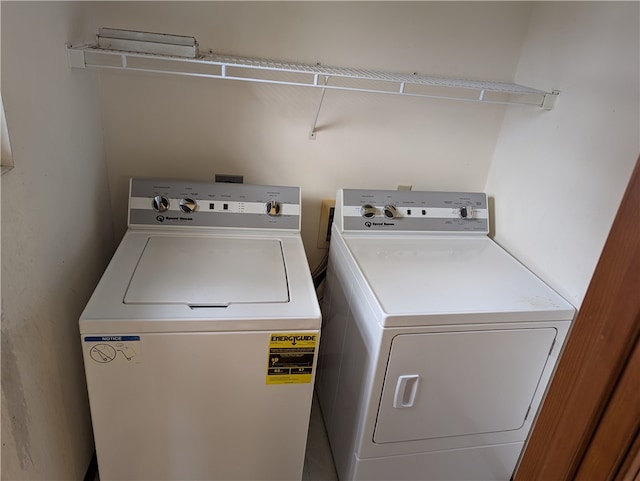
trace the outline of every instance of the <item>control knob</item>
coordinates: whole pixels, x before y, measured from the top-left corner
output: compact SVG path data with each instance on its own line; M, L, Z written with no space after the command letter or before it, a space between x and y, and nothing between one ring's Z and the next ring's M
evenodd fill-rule
M459 208L459 214L460 218L465 219L469 219L473 218L474 212L473 207L471 206L464 206Z
M393 205L389 204L384 206L384 213L385 217L389 219L393 219L398 216L398 211L396 207Z
M194 212L197 208L197 204L193 199L189 198L185 198L180 201L179 205L179 209L184 213L188 214Z
M364 204L360 209L361 216L365 218L371 218L375 217L376 213L376 208L373 206L369 204Z
M265 210L266 208L266 214L273 217L274 216L279 216L281 213L282 206L280 205L282 204L275 200L271 200L266 203Z
M168 210L169 205L169 201L166 197L159 195L158 195L153 198L152 203L152 208L157 212L164 212Z

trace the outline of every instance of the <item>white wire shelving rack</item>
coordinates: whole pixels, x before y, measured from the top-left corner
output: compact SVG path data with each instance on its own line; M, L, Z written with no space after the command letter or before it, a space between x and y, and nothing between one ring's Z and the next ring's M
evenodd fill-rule
M535 106L545 110L552 110L559 91L548 92L512 83L461 79L430 76L416 73L398 73L343 67L334 67L218 54L211 52L200 54L195 58L135 52L100 48L95 44L74 45L66 44L69 66L76 68L93 68L122 70L254 82L321 88L320 100L310 132L310 138L315 139L316 127L325 92L329 90L343 90L361 92L499 104Z

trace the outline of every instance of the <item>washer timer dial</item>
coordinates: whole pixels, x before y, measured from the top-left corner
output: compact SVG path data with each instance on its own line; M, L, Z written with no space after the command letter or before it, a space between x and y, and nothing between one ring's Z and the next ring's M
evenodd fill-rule
M157 212L164 212L168 210L169 205L169 201L166 197L159 195L158 195L153 198L152 203L152 208Z
M180 210L184 213L188 214L194 212L197 208L197 204L193 199L189 198L185 198L180 201L179 206Z
M274 216L279 216L281 213L282 208L281 203L275 200L271 200L267 202L265 206L266 214L273 217Z

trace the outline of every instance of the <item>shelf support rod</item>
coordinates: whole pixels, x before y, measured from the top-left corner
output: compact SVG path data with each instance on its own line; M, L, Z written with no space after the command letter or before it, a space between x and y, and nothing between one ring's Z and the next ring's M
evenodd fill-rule
M309 140L316 140L316 134L317 136L316 129L317 123L322 105L326 90L327 85L330 77L326 75L323 82L324 86L322 89L320 99L315 116L311 130L309 136ZM314 79L314 83L317 83L317 79Z

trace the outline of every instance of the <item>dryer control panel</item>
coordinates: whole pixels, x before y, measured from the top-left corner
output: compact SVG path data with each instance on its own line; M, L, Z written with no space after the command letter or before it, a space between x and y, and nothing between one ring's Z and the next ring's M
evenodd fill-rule
M282 229L300 231L301 196L299 187L285 186L270 186L243 184L175 180L131 178L130 183L128 226L154 226L252 228Z
M347 189L340 189L336 201L336 218L342 231L358 231L448 233L460 233L489 234L489 219L486 194L479 193L409 191Z

